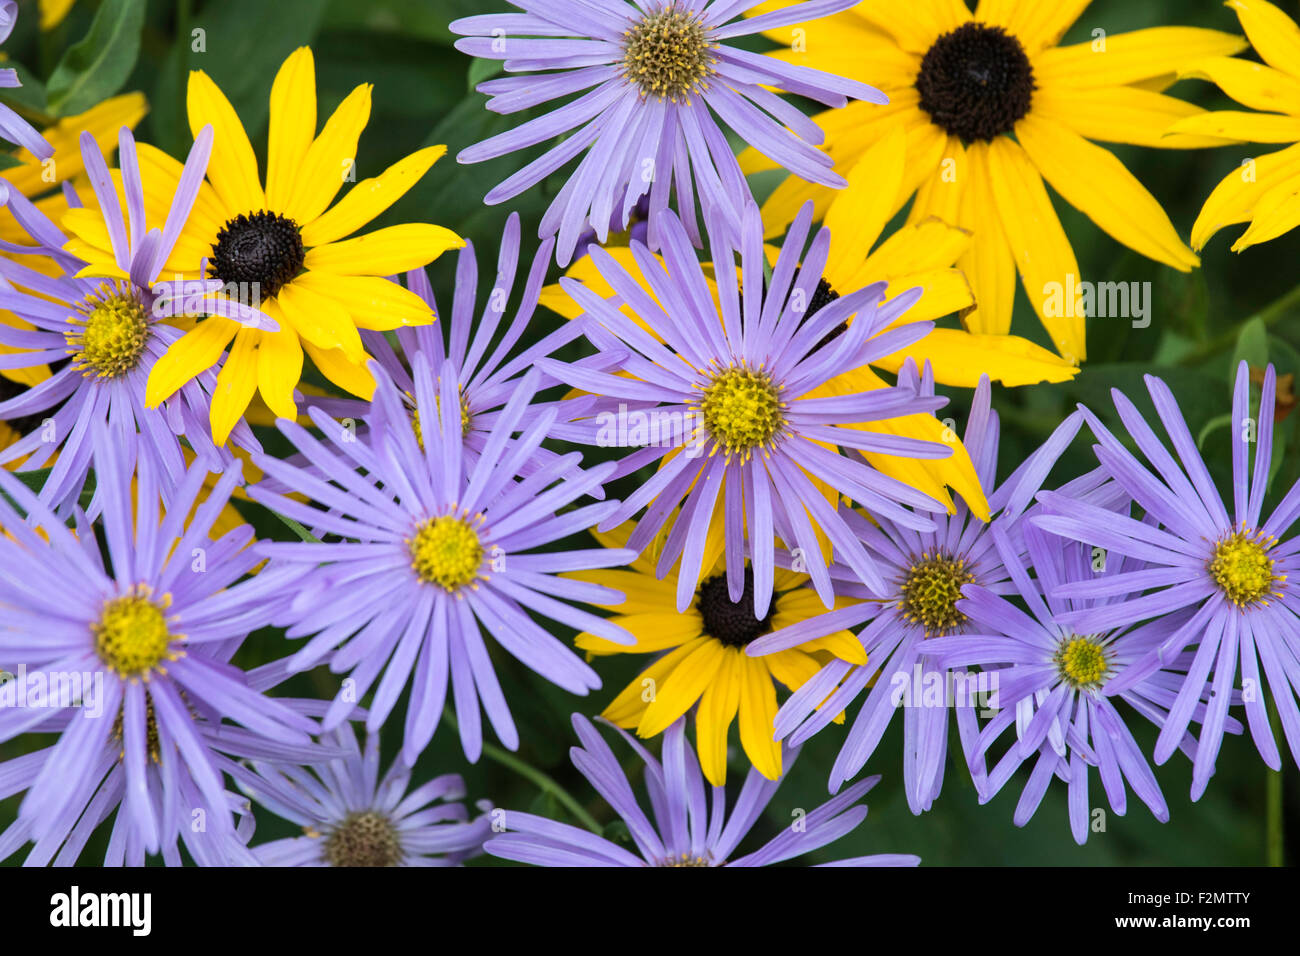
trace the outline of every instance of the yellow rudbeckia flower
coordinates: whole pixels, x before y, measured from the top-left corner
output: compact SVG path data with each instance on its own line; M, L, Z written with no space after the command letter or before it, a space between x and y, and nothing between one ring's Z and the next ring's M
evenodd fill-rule
M39 4L40 20L40 30L45 31L52 30L62 22L75 4L75 0L40 0Z
M851 168L891 123L904 123L909 164L895 212L915 193L908 220L915 224L934 216L974 232L973 243L956 261L971 283L977 305L964 319L970 332L1001 335L1010 329L1017 269L1029 298L1060 355L1075 363L1087 357L1082 310L1057 310L1046 290L1080 274L1074 253L1043 182L1119 242L1148 257L1186 272L1200 262L1181 240L1160 204L1114 155L1090 140L1173 148L1222 145L1225 140L1199 135L1162 136L1169 124L1203 111L1162 92L1183 68L1202 57L1233 54L1244 47L1241 38L1212 30L1178 27L1149 28L1061 48L1059 40L1088 5L1088 0L981 0L974 15L961 0L865 0L847 12L767 34L786 47L772 56L874 84L891 97L888 106L853 104L817 116L838 169ZM791 176L764 203L765 223L776 234L810 197L824 215L835 192ZM746 173L773 168L772 162L751 148L740 159Z
M698 703L695 716L697 750L704 775L715 787L726 784L727 740L731 723L737 720L741 745L755 769L771 780L782 774L782 745L775 740L776 682L794 692L834 658L865 666L868 659L859 638L845 630L763 658L747 656L745 646L758 637L826 611L805 575L776 569L772 606L764 620L754 618L753 585L747 568L745 597L733 604L727 590L721 521L711 528L705 558L712 570L701 578L693 604L683 613L675 611L675 578L657 579L651 547L625 569L570 572L565 576L618 589L627 596L622 604L611 606L612 620L637 638L634 645L618 645L586 632L576 637L577 646L594 655L662 653L615 698L601 716L646 738L659 734ZM594 533L604 547L623 547L634 525L630 522L607 534ZM835 608L857 603L853 598L837 598Z
M1281 9L1263 0L1228 0L1255 50L1267 65L1229 57L1214 57L1192 64L1181 75L1213 81L1229 97L1256 112L1217 111L1190 116L1168 127L1171 135L1216 136L1239 142L1268 144L1289 143L1289 147L1246 162L1223 178L1207 199L1192 229L1192 246L1199 251L1215 233L1227 226L1245 222L1251 224L1231 246L1234 253L1277 237L1300 225L1300 29Z
M335 204L335 197L352 176L358 140L370 117L371 86L363 83L351 92L317 133L314 59L308 47L291 53L278 72L271 90L267 171L263 185L253 147L229 100L202 70L189 74L188 115L192 135L213 127L212 154L192 212L164 268L162 278L171 282L216 278L225 284L225 297L261 310L278 328L247 326L221 314L198 319L155 365L147 383L146 403L155 407L199 373L221 363L210 415L214 440L222 445L257 391L277 417L296 418L295 388L301 377L305 353L324 376L345 391L369 399L374 388L358 329L384 330L434 321L431 309L419 296L383 277L427 265L447 249L462 247L465 241L444 227L425 223L390 226L347 239L403 196L445 152L445 146L424 147L376 176L357 183ZM65 247L91 265L83 274L120 278L103 218L94 210L73 210L63 217L63 227L75 237ZM148 224L161 226L180 177L182 164L156 149L140 145L139 156Z

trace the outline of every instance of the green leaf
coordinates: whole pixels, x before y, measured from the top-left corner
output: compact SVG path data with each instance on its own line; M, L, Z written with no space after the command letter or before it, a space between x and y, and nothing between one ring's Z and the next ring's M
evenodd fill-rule
M21 63L11 60L4 65L15 70L20 86L0 89L0 99L9 104L33 114L46 114L48 109L46 88L43 82Z
M51 76L48 85L49 111L56 116L74 115L85 111L118 91L134 68L139 51L145 4L144 0L104 0L85 38L67 50Z
M271 509L267 509L273 515L298 536L302 541L312 543L320 543L320 539L311 534L302 524L287 516Z
M1239 363L1244 360L1251 366L1262 368L1268 365L1269 347L1267 326L1262 319L1255 317L1244 323L1238 336L1229 373L1229 380L1235 382Z
M23 161L17 157L11 154L0 154L0 170L8 169L23 165Z
M1196 443L1198 449L1203 450L1205 442L1209 435L1218 430L1231 424L1232 420L1232 413L1225 413L1210 420L1200 431L1197 436Z

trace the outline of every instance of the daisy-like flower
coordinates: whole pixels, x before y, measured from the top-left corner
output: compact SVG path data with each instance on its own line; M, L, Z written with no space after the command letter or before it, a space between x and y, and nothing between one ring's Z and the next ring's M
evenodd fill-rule
M678 720L663 734L662 761L654 759L631 735L618 731L644 763L651 814L646 813L613 752L588 719L576 713L571 719L582 746L571 748L571 760L627 826L636 853L587 830L520 811L500 811L507 831L486 841L485 851L503 859L550 867L753 867L773 865L813 852L854 830L867 815L867 807L857 802L880 778L867 778L810 812L794 814L794 822L758 849L741 857L734 856L737 846L748 836L781 785L752 769L729 813L725 787L712 786L710 808L696 755L685 738L684 720ZM837 860L826 866L915 866L920 857L901 854L884 854ZM787 750L786 765L792 765L798 750Z
M1229 225L1246 222L1250 225L1231 246L1234 253L1277 237L1300 225L1300 100L1300 27L1279 8L1263 0L1228 0L1246 34L1264 64L1225 56L1211 57L1186 65L1180 75L1212 81L1229 97L1253 111L1216 111L1185 117L1169 127L1169 134L1209 136L1239 142L1291 145L1276 152L1248 160L1222 180L1207 199L1191 231L1192 246L1199 251L1216 232Z
M601 530L612 528L648 506L628 542L638 553L671 523L656 569L662 577L679 561L676 607L683 612L697 596L709 528L718 509L723 513L729 596L738 601L745 589L745 558L752 560L755 616L765 618L771 606L776 537L803 553L813 586L827 608L834 602L832 582L823 557L830 545L872 591L883 595L886 585L875 565L834 508L841 492L876 514L922 531L935 527L930 520L901 506L942 511L940 503L857 459L836 454L834 446L890 455L943 458L953 453L949 445L844 427L934 410L946 402L899 386L849 395L815 395L816 390L839 375L924 335L931 326L919 322L882 332L917 299L916 293L901 295L882 306L883 283L845 294L805 319L826 258L830 235L823 229L804 253L811 210L794 224L769 282L764 279L760 213L752 201L745 210L740 268L716 268L716 301L681 223L671 211L663 214L664 266L655 262L646 246L634 240L630 249L653 296L605 250L591 248L594 265L619 298L609 301L576 280L560 282L586 314L588 336L598 349L628 351L622 372L614 374L544 359L538 364L555 377L585 391L631 403L658 403L649 413L664 423L662 440L627 455L619 464L620 475L657 462L660 469L602 523ZM635 432L609 434L609 422L596 419L590 442L625 446L639 443ZM735 251L719 230L710 229L714 263L735 263ZM639 323L618 310L624 302L634 310ZM836 328L856 316L841 335Z
M1034 815L1054 775L1067 783L1069 824L1076 843L1085 844L1094 807L1089 798L1090 768L1096 768L1113 812L1126 814L1126 783L1159 821L1168 822L1168 807L1153 772L1116 705L1119 698L1159 727L1183 685L1190 654L1118 691L1114 680L1144 659L1191 615L1185 611L1138 627L1120 626L1104 632L1078 632L1057 622L1064 612L1114 603L1115 597L1073 599L1053 597L1055 587L1073 582L1100 581L1142 570L1144 563L1117 554L1098 569L1090 548L1050 536L1027 521L1022 527L1024 549L1013 546L1003 526L995 522L990 535L1028 613L988 588L969 583L956 607L972 622L966 634L933 639L928 649L941 666L998 668L992 672L998 712L983 729L969 759L978 763L974 776L982 804L993 798L1027 759L1035 762L1013 816L1015 826L1024 826ZM989 746L1011 728L1014 740L986 778L982 767ZM1204 719L1206 686L1203 680L1197 695L1196 720ZM1194 756L1197 742L1188 733L1180 741L1188 756Z
M358 329L385 330L434 320L421 297L384 277L425 265L463 240L447 229L431 224L397 224L347 239L403 196L446 150L441 145L422 149L352 187L340 201L330 206L345 182L354 181L357 141L369 118L371 85L362 83L347 96L317 135L314 60L305 46L290 55L278 72L270 96L270 127L265 188L249 138L227 98L202 70L190 73L187 113L193 135L210 125L215 131L206 179L198 185L197 201L166 262L165 281L184 290L203 280L216 280L219 292L204 291L223 299L231 310L202 320L168 348L149 376L146 403L155 407L193 378L218 364L217 393L211 407L211 427L216 442L223 445L257 391L276 416L296 418L295 389L301 377L305 353L324 376L345 391L369 399L373 386ZM62 222L75 238L68 248L89 263L95 275L116 276L104 221L91 210L72 210ZM179 165L160 151L142 151L146 210L154 210L157 196L169 197L182 174ZM242 324L227 315L261 315L260 325Z
M7 104L0 104L0 138L23 147L42 159L48 159L53 153L53 147L45 141L38 131ZM15 0L0 0L0 45L7 40L17 20L18 6ZM0 88L15 88L21 86L15 68L0 69ZM0 184L0 194L5 188Z
M503 408L515 393L521 377L538 361L581 335L581 326L570 322L517 350L532 320L541 295L553 245L550 239L541 244L526 275L513 318L507 319L507 307L515 290L520 242L520 218L512 212L503 231L495 280L477 317L478 265L473 244L468 242L458 255L454 299L450 314L436 325L397 329L398 352L381 332L363 331L363 342L402 392L413 423L419 416L409 359L419 352L426 356L435 381L446 374L458 384L466 460L470 467L488 444L499 423ZM536 415L553 406L557 410L555 437L565 421L593 412L596 399L586 396L534 404L527 415ZM440 315L428 277L423 269L407 273L407 285ZM557 454L540 446L526 468L552 463ZM367 409L353 407L353 415L375 418L384 408L375 404ZM343 407L338 402L321 406L328 410ZM376 420L371 427L383 427Z
M842 659L830 662L782 705L775 722L776 735L798 745L822 729L865 691L867 696L832 768L828 785L832 792L854 777L873 754L895 714L901 709L904 722L904 784L909 806L915 815L928 810L941 791L947 748L950 705L954 710L964 749L969 754L974 740L977 687L966 682L967 675L936 665L927 651L931 639L968 630L972 624L958 606L964 585L976 584L1001 594L1010 589L1007 571L988 534L989 525L961 502L952 516L936 516L934 530L920 532L887 518L846 511L845 520L881 568L890 586L884 601L872 600L847 568L834 569L840 590L869 600L801 620L749 644L747 655L771 655L848 628L865 626L858 636L870 662L865 666ZM990 505L1004 523L1015 523L1083 422L1078 412L1066 419L1041 447L990 495ZM994 490L999 428L987 377L978 386L964 437L983 487ZM925 394L934 390L929 368L922 377L909 362L899 379Z
M1145 562L1145 567L1102 579L1061 583L1053 594L1070 598L1123 597L1099 607L1074 609L1058 616L1059 623L1085 634L1100 633L1124 624L1194 611L1190 619L1172 633L1144 663L1116 680L1122 690L1195 643L1195 655L1152 754L1159 765L1169 759L1194 715L1207 677L1213 673L1212 697L1194 760L1192 796L1199 799L1214 770L1236 677L1240 669L1247 722L1259 753L1273 770L1282 765L1265 705L1265 688L1272 697L1293 755L1300 764L1300 718L1295 697L1300 684L1300 537L1284 537L1300 515L1300 482L1290 488L1267 519L1262 516L1272 451L1276 382L1273 366L1266 369L1257 420L1251 416L1249 368L1244 361L1239 366L1232 403L1232 511L1230 516L1169 388L1158 378L1146 376L1148 391L1177 457L1171 454L1131 401L1116 389L1111 392L1123 425L1151 467L1144 465L1092 415L1088 420L1100 443L1094 448L1101 465L1152 521L1099 512L1097 505L1047 493L1041 497L1046 513L1033 520L1045 530ZM1250 462L1250 445L1255 445L1253 469Z
M27 790L17 821L3 835L2 857L32 840L28 863L74 862L94 828L114 816L106 863L142 865L147 854L161 853L167 863L180 863L179 842L204 865L255 864L246 848L249 826L236 824L234 814L246 815L246 802L225 788L225 777L239 777L238 759L286 759L304 763L333 757L334 752L311 744L316 723L287 704L263 695L264 684L228 663L248 633L267 625L291 592L292 572L267 570L241 583L260 560L247 546L253 531L246 525L213 541L208 533L239 478L237 465L226 472L208 497L199 497L207 472L192 467L161 517L160 476L147 458L140 461L134 495L119 428L95 429L95 472L103 506L99 535L77 511L72 529L11 475L0 469L0 605L5 609L0 651L12 673L19 664L31 672L27 693L39 683L51 689L44 706L15 704L20 682L5 684L6 707L0 707L0 740L28 732L61 732L55 745L13 761L3 774L6 791L18 780Z
M932 216L974 232L973 243L957 261L973 287L976 308L963 317L968 331L1004 335L1010 328L1017 269L1030 300L1062 358L1078 363L1086 359L1084 310L1076 300L1080 269L1042 180L1119 242L1148 257L1185 272L1198 264L1159 204L1113 154L1089 140L1168 148L1222 145L1226 140L1202 136L1163 136L1170 123L1202 111L1160 92L1178 71L1202 57L1236 53L1244 45L1239 37L1210 30L1167 26L1098 37L1088 42L1058 47L1060 39L1085 9L1088 2L1044 3L1039 0L982 0L973 15L961 0L865 0L841 15L799 25L803 41L792 48L790 29L765 29L768 36L786 47L772 57L879 83L891 99L888 107L866 110L857 104L816 117L827 133L827 149L839 168L851 168L890 126L902 122L907 132L909 165L892 215L915 193L908 221L921 222ZM822 214L834 194L818 186L788 178L765 203L765 222L776 235L811 197ZM771 166L762 156L751 150L740 157L746 173Z
M636 637L636 644L626 647L587 633L578 635L577 646L594 655L663 653L629 684L602 712L602 717L647 739L662 732L698 704L695 713L696 740L703 774L712 786L725 785L727 769L727 739L732 722L737 720L742 748L755 769L768 779L777 780L783 772L782 749L772 734L777 708L776 681L793 692L832 659L865 666L868 657L853 633L841 631L763 658L749 658L743 651L752 641L822 611L821 602L807 584L809 576L779 569L774 574L774 600L765 619L755 616L752 570L745 570L745 589L739 601L732 601L728 592L720 526L715 526L710 545L712 571L700 583L694 603L684 612L673 611L675 584L655 578L654 561L643 553L625 570L572 572L565 576L605 586L628 596L622 604L608 606L614 622ZM596 534L606 547L621 547L633 530L627 523L608 535ZM837 607L851 602L839 597Z
M218 450L207 431L207 408L219 386L213 375L203 374L159 409L146 405L146 380L162 355L184 335L169 320L182 303L159 295L154 284L190 213L211 145L212 130L203 130L188 157L180 185L170 199L161 229L148 227L133 135L124 127L118 136L126 203L121 203L99 147L88 133L82 136L82 157L103 217L114 258L113 278L82 278L82 261L59 249L63 234L32 206L32 233L60 266L60 274L51 277L8 258L0 258L0 305L28 324L28 330L0 323L0 341L16 350L0 358L0 366L40 370L53 362L67 360L57 372L0 404L0 418L25 417L32 430L0 454L0 462L23 460L24 470L42 467L59 452L41 492L42 500L55 508L79 495L90 469L94 434L108 422L124 443L123 454L129 464L146 455L154 460L166 504L188 467L179 437L183 435L205 469L216 471L232 459L229 452ZM242 423L234 437L244 447L259 447L248 426ZM225 303L213 302L189 306L218 308Z
M418 438L404 410L400 391L374 362L381 426L364 441L314 407L308 413L324 435L323 443L294 422L282 419L277 425L309 463L305 468L260 455L253 459L278 486L302 493L321 507L304 504L255 485L250 497L314 530L341 538L327 542L261 543L256 548L276 566L309 570L299 597L286 616L289 638L316 635L289 660L289 669L299 672L327 659L333 672L350 674L323 721L326 730L340 725L363 694L378 682L367 719L368 731L380 729L408 681L411 685L402 754L412 766L438 727L450 683L464 752L474 762L482 749L480 703L500 741L514 750L519 736L487 653L484 630L521 663L568 691L581 695L600 686L599 677L528 613L618 642L632 639L620 628L565 601L617 603L621 596L609 589L558 577L558 571L624 565L635 555L614 549L533 551L591 527L617 507L616 501L566 508L601 486L614 466L610 462L582 472L575 452L519 477L556 418L553 407L525 422L539 378L535 370L524 377L501 413L496 429L471 467L466 458L457 381L448 375L435 380L424 352L412 358L416 405L421 409Z
M472 822L464 805L465 785L459 774L445 774L411 790L411 771L398 760L380 777L379 738L368 733L362 750L352 724L344 723L324 739L341 750L344 756L330 763L305 767L276 762L253 762L254 778L242 788L259 804L302 828L305 834L258 845L252 850L262 864L270 866L381 867L391 866L420 867L454 866L479 852L489 832L489 820L485 815Z
M464 36L455 47L470 56L504 61L505 71L531 74L490 80L478 86L493 112L509 114L564 98L572 98L551 112L461 151L457 160L472 164L566 136L562 141L487 193L486 203L500 203L519 194L586 152L542 219L539 236L558 235L557 259L567 266L583 231L589 228L604 242L612 219L624 227L640 198L649 197L649 245L659 247L657 218L675 192L680 219L698 245L695 196L704 212L733 228L751 195L720 122L776 164L809 181L838 189L845 183L817 147L824 139L818 126L772 91L782 90L840 108L852 97L876 105L887 99L872 86L744 50L730 41L847 9L854 0L810 0L753 20L736 19L752 3L733 0L549 0L512 4L527 12L485 14L453 21L451 30Z

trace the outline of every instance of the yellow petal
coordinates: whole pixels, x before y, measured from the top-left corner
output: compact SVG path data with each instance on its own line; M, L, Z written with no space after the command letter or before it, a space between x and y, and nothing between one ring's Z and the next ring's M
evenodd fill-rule
M974 240L968 250L956 263L970 283L975 299L975 308L963 315L963 322L972 332L1004 334L1010 330L1016 278L1015 263L1008 246L991 189L988 144L974 143L964 152L965 162L958 172L959 182L964 178L959 223L975 229Z
M301 343L304 350L322 374L333 383L351 394L370 401L373 396L375 380L366 366L364 356L361 362L350 361L341 349L322 350L305 340Z
M936 383L970 389L977 386L982 372L992 380L1009 387L1071 380L1079 371L1078 366L1027 339L1012 335L983 335L955 329L937 328L921 340L872 364L895 374L910 356L920 368L927 360L932 364Z
M728 648L713 680L702 695L696 718L697 749L702 771L712 786L725 786L727 766L727 739L729 728L739 708L744 660L743 650Z
M265 198L260 183L256 157L243 126L229 101L213 81L201 69L190 73L188 88L188 115L191 134L196 137L206 125L212 125L214 133L212 149L207 171L207 177L231 216L261 210L265 205Z
M701 637L666 654L645 670L617 695L601 714L604 718L623 727L636 727L641 721L649 704L657 697L660 688L668 682L678 666L704 642L713 639Z
M1203 206L1192 228L1192 242L1195 249L1201 249L1215 233L1225 226L1249 220L1260 197L1272 187L1300 176L1300 144L1277 152L1243 161L1241 167L1230 172L1213 190Z
M1293 179L1289 182L1282 183L1264 192L1255 206L1250 227L1233 243L1232 251L1239 252L1250 246L1276 238L1300 225L1300 180Z
M792 649L765 656L763 659L769 670L771 677L792 691L796 690L819 672L821 666L816 659L799 649Z
M1092 0L1052 0L1046 3L1021 0L980 0L975 19L1003 26L1018 39L1027 52L1033 53L1043 48L1056 45Z
M382 331L408 326L427 325L436 319L431 308L419 295L388 279L375 276L341 276L320 272L307 272L296 278L293 284L331 299L349 312L353 323L359 328Z
M653 653L677 646L702 636L702 621L697 613L665 613L661 604L658 610L649 612L619 614L614 620L637 639L634 645L619 645L601 638L584 634L575 639L576 646L597 654L624 653Z
M419 223L391 226L350 239L332 243L309 250L305 258L305 266L309 271L318 269L338 275L372 275L385 276L400 273L426 265L447 250L464 247L465 241L445 227Z
M199 322L197 326L170 345L165 353L155 364L148 377L146 389L146 406L152 409L168 398L187 382L216 364L225 348L241 328L238 323L220 316L211 316Z
M860 639L850 631L840 631L805 643L801 648L806 651L825 651L837 658L855 664L864 665L868 663L867 653Z
M1036 84L1041 89L1057 85L1080 87L1112 86L1128 84L1176 73L1198 59L1215 56L1229 56L1244 49L1245 41L1239 36L1208 29L1175 26L1150 28L1112 35L1073 45L1048 49L1034 56L1032 62Z
M326 210L346 179L354 176L358 140L368 121L371 107L371 84L361 84L349 94L327 121L320 134L308 149L296 174L291 199L283 208L283 213L303 227L307 226Z
M847 290L860 287L845 284L862 264L886 224L907 197L900 194L906 157L906 133L901 123L895 123L862 157L846 176L849 185L837 194L830 204L823 224L831 231L831 247L824 274L833 287Z
M940 35L950 32L972 17L962 0L915 0L904 5L891 0L867 0L855 7L854 12L891 34L904 49L917 53L924 53Z
M889 236L868 258L863 272L893 281L904 275L920 274L945 269L953 265L971 246L972 232L931 216L919 221L910 222Z
M1031 113L1016 124L1017 137L1037 168L1058 193L1116 240L1153 259L1185 272L1199 265L1199 259L1183 243L1159 203L1137 180L1114 155L1061 126Z
M1169 135L1169 128L1181 120L1207 115L1200 108L1173 97L1132 87L1076 88L1053 86L1035 92L1033 108L1041 115L1064 125L1085 138L1107 142L1125 143L1161 148L1200 148L1226 145L1229 140L1202 135Z
M379 176L358 182L341 201L303 229L302 236L304 244L310 247L322 245L346 237L366 225L404 195L446 151L446 146L432 146L417 151L393 164Z
M352 362L363 362L364 351L359 334L347 309L326 295L322 295L294 281L282 286L276 297L283 313L294 330L306 341L322 349L341 349Z
M267 312L281 324L277 332L263 334L258 351L256 373L257 386L263 401L277 418L297 419L297 408L293 393L300 380L303 366L303 350L298 337L275 303L270 303Z
M739 711L739 723L741 744L754 767L765 777L774 780L780 777L782 769L781 745L773 739L775 734L774 725L777 708L775 690L767 665L760 659L742 655L743 672Z
M1246 34L1257 53L1270 65L1300 79L1300 30L1292 19L1276 6L1263 0L1228 0L1227 6L1235 10Z
M1028 296L1061 355L1079 362L1086 358L1085 317L1071 309L1069 316L1053 316L1043 307L1050 287L1064 288L1068 277L1078 277L1078 264L1040 176L1024 150L1009 138L1000 136L990 144L989 154L992 188L1000 220Z
M637 728L638 737L651 737L659 734L685 713L700 697L713 680L722 662L725 648L719 641L707 636L682 646L691 649L681 660L670 676L659 685Z
M57 181L75 181L83 175L85 170L80 147L80 135L83 131L91 134L108 162L116 151L118 131L122 127L134 129L148 111L148 105L143 93L133 92L111 97L77 116L64 117L41 133L53 149L53 167L49 167L23 147L13 154L24 164L3 171L0 175L28 199L57 188L58 183L49 181L50 174L57 169Z
M211 400L210 417L213 441L219 446L223 446L244 413L257 387L257 344L263 332L248 328L241 328L236 334L229 353L218 376Z
M1173 124L1166 130L1166 138L1173 139L1182 137L1216 138L1221 142L1294 143L1300 140L1300 117L1276 114L1239 111L1215 111L1195 114Z
M270 100L266 202L271 211L283 210L288 203L299 176L303 173L304 161L316 131L316 100L314 58L310 47L298 47L282 64L273 83Z
M598 569L594 570L562 573L562 577L593 583L618 591L625 596L625 601L616 605L596 605L616 610L622 615L631 615L655 613L666 613L665 608L670 606L675 597L675 583L668 580L658 580L653 574L621 569ZM681 616L674 612L672 616Z
M1280 70L1242 59L1227 57L1200 59L1180 73L1180 77L1203 79L1214 83L1227 95L1243 105L1256 110L1294 114L1300 113L1300 79Z

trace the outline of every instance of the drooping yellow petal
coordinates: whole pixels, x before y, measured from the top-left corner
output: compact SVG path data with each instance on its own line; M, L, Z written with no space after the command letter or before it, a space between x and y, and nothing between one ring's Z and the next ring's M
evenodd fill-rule
M754 767L767 778L774 780L780 777L782 769L781 744L774 740L774 726L777 707L775 690L769 669L762 659L741 655L743 674L739 710L739 723L741 744Z
M188 87L188 117L191 134L196 137L206 125L211 124L215 133L206 176L225 206L228 218L241 213L248 213L264 209L265 199L259 177L257 160L246 132L233 107L224 94L205 72L198 70L190 72Z
M214 443L220 446L225 444L231 432L238 423L253 396L257 386L257 343L264 333L250 328L241 328L236 334L229 353L218 376L211 400L210 421Z
M726 783L727 760L727 738L730 726L739 709L744 662L743 651L735 648L727 648L715 676L702 695L696 718L697 749L702 771L711 785L722 786Z
M1300 80L1300 29L1290 17L1275 5L1264 0L1228 0L1227 5L1235 11L1253 47L1268 64L1293 76Z
M1236 102L1255 110L1300 115L1300 80L1286 72L1243 59L1228 57L1216 57L1196 61L1181 73L1181 77L1202 79L1212 82Z
M1010 330L1016 278L1015 262L1002 227L991 189L988 144L974 143L964 151L965 162L957 175L964 178L958 223L974 229L974 241L957 263L969 281L975 297L975 307L963 316L963 322L969 330L982 333L1005 334Z
M597 569L588 571L566 572L560 576L597 584L618 591L625 596L624 601L616 605L597 605L617 610L621 615L634 615L654 613L666 613L664 609L672 606L675 598L675 582L667 579L662 580L655 578L652 568L650 573L619 569ZM680 616L674 610L673 617Z
M331 209L304 227L302 234L304 244L309 247L327 244L350 235L367 224L404 195L446 151L446 146L425 147L396 162L379 176L358 183Z
M23 161L21 165L0 172L0 177L8 181L10 186L29 198L54 190L64 181L75 181L84 174L85 167L82 158L79 138L83 131L92 135L107 160L116 152L118 131L123 127L134 129L147 112L148 105L143 93L133 92L112 97L77 115L63 118L41 133L53 149L52 166L40 160L24 148L16 151L15 158Z
M1233 244L1232 251L1240 252L1252 245L1271 240L1290 231L1300 224L1300 180L1293 180L1279 184L1264 192L1255 206L1250 226Z
M807 642L800 648L808 652L823 650L842 660L859 665L866 665L868 661L867 653L860 639L850 631L841 631Z
M393 275L426 265L446 250L462 248L466 241L444 227L420 222L387 227L354 238L319 246L308 251L304 263L308 270L321 270L339 275Z
M831 231L831 247L824 274L832 287L847 290L859 288L848 284L850 277L859 269L887 223L907 197L900 195L906 156L906 133L901 123L894 123L876 144L869 148L846 176L849 185L837 194L830 204L823 224Z
M270 102L266 188L266 200L269 210L277 212L286 208L299 177L304 171L304 160L315 135L317 121L314 58L310 47L299 47L282 63L272 86Z
M677 646L700 637L702 633L702 620L696 612L676 613L671 610L665 611L662 604L658 610L651 612L620 614L614 620L636 638L635 645L620 645L590 634L581 634L574 640L577 647L599 655L618 653L653 653Z
M1063 288L1072 276L1077 282L1078 263L1038 172L1023 149L1009 138L1000 136L990 144L989 155L992 189L1002 226L1029 298L1061 355L1073 361L1086 359L1085 316L1073 314L1078 310L1063 310L1067 315L1053 315L1046 305L1051 287Z
M371 84L361 84L349 94L327 121L319 136L311 143L294 178L292 196L283 208L283 213L304 228L325 211L344 183L354 176L358 140L369 119L371 104Z
M1091 143L1064 127L1031 113L1016 124L1017 137L1037 168L1058 193L1119 242L1148 257L1186 272L1199 265L1199 258L1185 246L1159 203L1112 153Z
M703 637L682 646L679 650L689 649L668 677L659 684L637 728L638 737L651 737L659 734L685 713L700 697L713 680L723 660L725 648L720 642L710 637Z
M763 660L767 666L771 677L793 692L817 674L821 666L816 659L806 653L802 649L796 648L765 656Z
M1229 173L1215 188L1205 202L1192 228L1191 237L1194 249L1201 249L1215 233L1225 226L1250 220L1258 200L1269 189L1300 176L1300 144L1270 154L1245 160L1239 168Z
M277 332L263 334L258 351L256 371L257 386L263 401L277 418L296 420L298 414L294 393L301 377L303 362L303 350L296 332L292 329L277 302L266 303L266 311L281 325Z
M151 369L146 386L146 406L153 409L173 394L187 382L216 364L225 348L240 329L239 323L220 316L211 316L198 323L196 327L171 344Z

